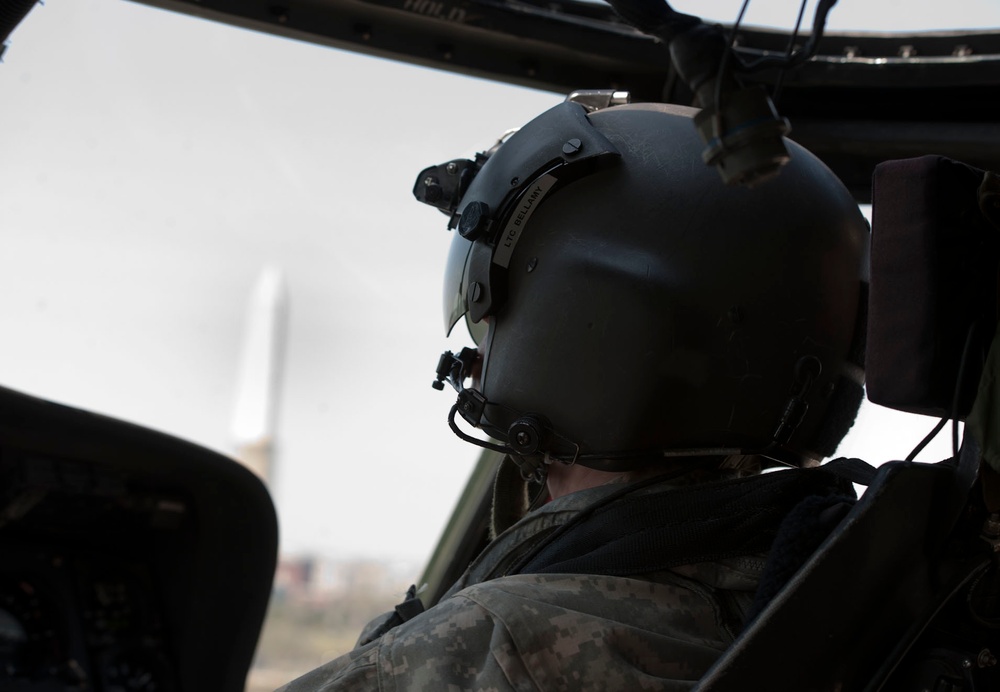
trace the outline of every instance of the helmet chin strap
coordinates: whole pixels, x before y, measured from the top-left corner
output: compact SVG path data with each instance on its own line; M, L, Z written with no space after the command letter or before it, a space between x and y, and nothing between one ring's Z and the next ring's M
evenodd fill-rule
M456 402L450 410L448 418L449 428L462 440L483 448L509 455L520 469L525 480L543 482L547 472L547 465L555 461L568 465L578 464L599 470L616 472L631 471L667 458L702 457L763 456L783 466L798 466L803 461L781 447L779 433L786 440L801 421L802 415L794 405L808 389L814 378L807 375L792 396L773 440L765 448L749 449L734 447L705 447L597 453L582 453L580 445L558 433L542 415L531 413L522 413L501 404L490 402L479 390L464 388L464 382L471 373L477 354L476 349L464 348L458 355L447 351L440 356L434 388L442 390L445 380L459 393ZM506 444L481 440L462 431L455 420L457 413L471 426L482 430L495 439L506 439ZM511 422L506 429L492 422L486 414L488 407ZM798 419L789 425L789 417ZM788 415L795 408L796 417Z
M460 414L470 425L483 430L496 439L502 434L500 429L481 416L485 407L492 404L478 391L466 389L461 392L455 405L450 409L448 420L451 430L462 440L483 448L506 454L511 457L520 469L525 480L540 482L544 480L549 463L557 462L567 465L578 464L601 471L626 472L655 464L669 458L726 457L758 454L756 452L735 448L697 448L664 450L597 453L581 453L578 445L557 434L541 417L528 414L519 416L507 430L508 444L502 444L481 440L462 431L456 421L456 414ZM553 438L562 439L574 449L573 455L556 453L546 441L551 442Z
M446 350L439 359L435 381L431 384L435 389L443 390L446 381L458 392L457 403L450 408L448 419L449 427L460 439L480 447L508 455L519 468L524 480L543 483L546 475L546 464L537 452L544 431L543 424L533 418L521 416L506 432L507 439L512 442L506 445L482 440L467 434L458 427L455 418L458 413L472 426L483 430L498 440L503 435L503 431L489 422L485 417L485 408L490 404L484 395L476 390L465 388L464 381L470 376L478 354L477 349L464 348L457 354Z
M493 443L476 438L463 432L458 426L455 420L456 413L461 413L461 400L450 408L448 420L451 430L462 440L483 448L503 453L510 457L520 470L521 476L524 480L539 483L544 483L547 473L547 465L541 455L525 457L517 453L512 446Z

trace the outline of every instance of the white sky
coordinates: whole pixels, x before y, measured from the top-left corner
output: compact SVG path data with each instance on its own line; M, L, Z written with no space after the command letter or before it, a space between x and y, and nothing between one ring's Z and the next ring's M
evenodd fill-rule
M844 31L859 30L879 32L963 29L1000 27L1000 4L995 0L839 0L828 15L826 27L828 31ZM802 0L752 0L749 5L743 22L754 25L787 28L794 26ZM676 10L732 24L745 0L669 0L669 4ZM802 26L811 28L813 13L818 0L807 0L808 4Z
M443 214L413 202L410 190L421 168L487 147L501 134L561 100L560 96L465 78L236 29L117 0L48 0L14 34L0 72L0 385L147 425L228 452L243 320L253 284L265 265L281 267L289 287L291 319L278 433L279 455L275 491L285 552L421 559L429 553L477 454L449 432L445 418L454 396L430 388L437 357L444 348L439 284L449 239ZM890 413L862 420L846 453L876 460L905 455L934 422ZM871 7L865 0L842 0L843 9ZM914 3L895 2L891 5L912 18Z

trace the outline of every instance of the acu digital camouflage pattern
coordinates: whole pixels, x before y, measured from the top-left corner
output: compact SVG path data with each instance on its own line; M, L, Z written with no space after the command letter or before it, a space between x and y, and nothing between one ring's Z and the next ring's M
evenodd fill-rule
M316 669L283 688L281 692L328 690L436 691L443 690L573 690L689 690L733 640L752 601L764 560L752 557L688 566L637 578L554 574L505 576L505 570L544 535L620 486L603 486L565 496L532 513L494 541L439 604L374 641ZM663 492L668 503L669 488L658 487L654 492Z

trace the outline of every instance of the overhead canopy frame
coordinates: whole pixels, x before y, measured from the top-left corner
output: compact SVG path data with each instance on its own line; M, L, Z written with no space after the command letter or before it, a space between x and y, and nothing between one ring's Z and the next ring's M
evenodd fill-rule
M136 0L148 4L246 28L386 58L559 93L585 88L617 88L631 91L635 99L690 104L692 95L675 77L666 45L622 22L607 4L570 0L553 2L502 0ZM813 60L783 76L778 108L792 122L792 137L824 159L861 201L869 201L872 169L882 160L936 153L988 169L1000 168L1000 31L907 34L826 33ZM786 32L747 28L739 31L738 44L745 51L784 53L789 40ZM751 79L774 86L779 73L773 71L754 74Z

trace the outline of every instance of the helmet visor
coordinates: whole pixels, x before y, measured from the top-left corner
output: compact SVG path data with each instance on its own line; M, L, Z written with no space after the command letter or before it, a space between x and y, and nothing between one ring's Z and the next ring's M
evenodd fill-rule
M454 232L445 270L445 276L443 290L443 311L446 335L450 335L454 326L464 314L470 335L478 346L485 338L488 326L486 320L472 322L468 315L467 299L468 285L468 267L472 242Z

